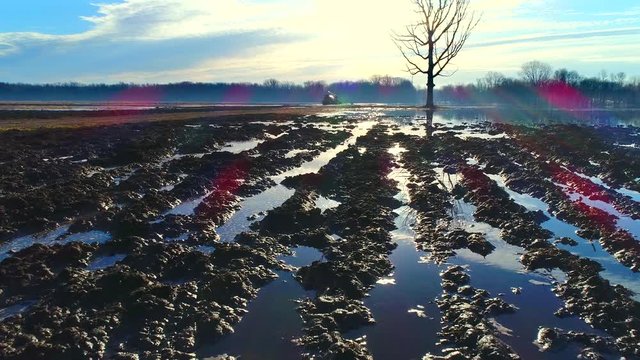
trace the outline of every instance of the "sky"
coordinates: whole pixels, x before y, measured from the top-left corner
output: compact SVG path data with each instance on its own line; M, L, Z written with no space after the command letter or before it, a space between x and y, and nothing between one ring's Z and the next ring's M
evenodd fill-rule
M56 82L107 83L123 82L160 83L184 81L211 82L261 82L269 78L299 83L309 80L332 81L366 79L374 75L388 75L409 78L418 86L426 82L424 76L412 76L406 72L404 60L391 39L391 34L416 20L410 0L58 0L5 0L0 13L0 82L52 83ZM603 70L613 73L626 72L628 79L640 75L640 2L632 0L471 0L471 7L482 17L464 49L448 68L452 75L436 79L436 86L472 82L489 71L501 72L508 76L517 76L521 64L532 59L547 62L555 68L565 67L593 77Z

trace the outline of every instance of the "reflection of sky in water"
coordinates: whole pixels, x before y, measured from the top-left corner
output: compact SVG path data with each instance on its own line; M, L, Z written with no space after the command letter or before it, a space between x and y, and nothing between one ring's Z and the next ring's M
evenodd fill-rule
M541 200L526 194L520 194L508 188L502 176L486 174L492 179L503 189L509 194L514 201L531 211L542 210L549 219L540 226L552 232L557 237L567 237L576 240L579 244L576 246L572 246L557 244L558 247L579 256L591 259L600 263L604 269L600 274L603 278L608 280L613 284L619 284L636 293L635 299L640 301L640 277L625 266L620 263L602 247L598 241L589 241L577 235L576 232L579 228L560 220L548 212L549 206Z
M428 352L437 353L436 341L440 315L437 306L428 303L441 293L439 274L441 267L421 261L424 254L416 250L414 242L415 234L410 226L415 222L415 213L409 206L403 206L396 211L395 225L399 228L390 234L398 245L390 257L395 268L392 274L381 279L364 302L372 311L377 324L349 333L348 338L358 338L366 334L369 349L376 358L402 358L419 357ZM504 327L503 339L517 350L524 358L555 359L575 358L578 350L574 345L559 352L541 354L533 343L539 326L553 326L602 334L592 329L579 318L559 319L552 314L564 304L549 289L552 274L561 281L563 276L556 271L546 275L525 272L518 260L522 249L505 243L501 238L499 229L474 221L475 206L458 200L454 205L454 225L470 231L483 233L496 248L493 253L484 258L467 250L458 251L452 262L468 266L474 286L486 289L494 295L503 292L505 300L521 309L514 314L498 316L494 321ZM621 271L632 276L619 278L619 283L637 282L634 275L595 244L598 255L588 254L589 243L575 235L575 228L553 217L542 226L555 232L557 236L568 236L580 240L580 246L569 250L590 258L597 259L608 268L602 275L611 280L620 276ZM391 124L394 119L399 128L389 130L389 134L401 133L425 137L424 118L421 111L403 109L385 110L384 123ZM345 144L324 154L314 160L275 179L281 181L285 176L314 172L345 148ZM315 249L302 247L294 249L295 255L283 258L288 263L299 267L323 256ZM547 212L547 205L539 199L509 191L514 200L532 211L539 210ZM406 187L408 172L396 167L389 176L399 182L400 192L395 198L405 203L410 200ZM447 118L435 114L434 123L453 126L487 119L482 116ZM382 114L372 113L369 108L354 111L342 110L324 116L343 116L350 119L369 119ZM457 175L447 175L439 168L441 185L451 190L458 180ZM250 313L263 312L260 304L272 301L265 297L266 289L261 290L259 298L250 305ZM497 138L505 135L492 136L484 135L476 129L459 133L461 137ZM333 200L321 198L316 202L319 208L329 208L338 205ZM396 157L404 150L395 145L389 152ZM523 295L511 294L510 287L522 287ZM244 218L257 212L255 208L237 217ZM255 348L249 344L236 340L244 348ZM257 329L264 326L264 322L256 323ZM281 194L275 196L287 198L291 194ZM356 141L354 137L346 142L352 144ZM288 327L287 322L277 329ZM273 194L264 199L273 199ZM399 117L389 120L389 116Z
M302 149L295 149L289 151L285 154L285 158L292 158L299 154L304 153L306 153L310 150Z
M640 192L635 191L624 188L621 188L614 190L620 193L633 199L634 201L639 202L640 202ZM636 181L640 181L640 180L636 180Z
M415 212L406 205L394 211L398 214L394 222L398 228L390 234L398 246L389 256L395 268L392 274L381 279L365 300L376 320L376 325L348 333L348 338L358 338L366 334L368 346L375 358L404 358L419 357L428 352L439 353L437 346L440 314L435 305L429 303L441 294L439 273L442 267L421 261L425 254L415 249L415 234L411 227L415 222ZM552 314L564 304L550 290L551 274L563 281L557 271L547 275L525 272L518 260L522 249L505 243L501 238L499 229L474 221L475 206L458 200L454 205L454 225L472 232L482 232L496 248L493 253L484 258L467 250L459 250L451 262L468 266L473 286L489 290L493 296L503 292L506 301L521 309L514 314L498 316L495 321L504 327L503 339L515 348L524 358L555 359L575 358L578 350L571 345L562 351L553 353L540 353L533 343L539 326L556 326L569 329L598 333L578 318L559 319ZM285 354L294 354L293 350L285 340L292 335L268 336L273 327L267 328L269 322L279 324L275 329L278 334L290 334L298 332L301 325L288 300L293 297L307 296L298 285L278 280L260 291L258 298L249 305L249 313L237 328L237 334L222 341L211 354L228 353L250 356L252 349L267 347L259 356L264 357L270 354L281 359ZM389 135L400 133L425 137L424 112L419 110L397 109L385 110L384 114L367 109L341 110L321 116L342 116L349 119L369 120L383 114L382 123L399 126L389 129ZM243 200L242 207L231 220L217 230L227 241L250 225L247 216L276 207L294 193L278 185L262 194ZM542 226L555 232L557 236L567 236L578 239L581 246L569 250L590 258L597 259L608 268L602 275L611 280L618 277L620 284L638 284L633 274L595 244L598 254L587 254L593 249L589 243L575 235L575 228L553 217ZM316 159L273 179L279 182L286 177L317 171L339 152L354 144L357 136L364 135L375 121L360 122L353 137L335 149L325 152ZM283 257L284 261L293 266L302 266L323 258L322 254L314 248L300 247L293 249L294 255ZM513 192L504 187L515 200L530 210L547 211L547 204L528 195ZM406 186L408 174L403 168L395 168L389 176L399 182L400 191L395 198L405 203L410 200ZM465 123L486 120L486 116L444 117L436 113L434 124L453 126ZM447 175L439 168L439 181L450 191L458 180L457 175ZM474 129L458 132L461 137L499 138L505 135L489 136ZM333 207L340 203L320 197L315 204L322 209ZM404 150L396 145L389 152L396 157ZM510 292L511 287L522 287L523 295L515 295ZM326 129L340 129L333 125L325 125ZM257 337L249 335L265 332ZM626 271L631 277L621 276Z
M323 152L312 160L304 163L300 166L273 177L273 180L279 183L287 177L300 175L310 173L315 173L319 171L321 167L325 165L339 153L347 149L351 145L356 144L357 137L366 135L371 128L377 123L371 120L359 122L357 125L351 132L351 137L341 144L334 148Z
M229 152L234 154L238 154L244 151L247 151L255 148L259 144L263 142L263 140L250 140L246 141L233 141L225 143L220 149L219 151Z
M287 177L317 172L340 152L348 148L348 146L355 143L358 136L365 135L375 123L372 121L360 122L357 127L353 130L352 135L348 140L334 148L327 150L312 160L304 163L298 167L284 172L271 178L278 184L256 195L244 199L239 203L240 208L222 225L215 230L220 236L222 241L227 242L233 241L236 235L249 229L250 224L258 219L249 220L248 218L259 213L264 213L281 205L289 198L293 195L295 191L279 184ZM319 203L325 210L336 205L333 200L322 198Z
M452 228L459 228L472 233L482 233L485 237L495 248L493 252L484 257L474 253L467 249L456 250L457 256L473 261L480 262L507 270L514 271L524 271L524 267L519 261L520 255L524 252L522 248L511 245L502 240L501 234L501 230L483 222L476 221L474 214L477 208L474 205L462 200L455 200L453 205L452 218Z
M28 247L36 243L47 245L61 244L63 245L72 242L82 242L90 244L107 242L112 239L110 234L102 231L92 231L72 234L65 236L67 233L70 226L69 225L65 225L47 233L24 236L6 242L0 245L0 262L10 256L9 255L9 251L19 251Z
M377 284L370 292L370 296L364 300L366 306L370 308L376 322L375 325L356 330L347 334L348 338L354 339L363 336L367 337L368 348L376 359L403 359L420 358L428 352L439 353L436 343L438 339L437 333L440 329L440 311L433 302L442 292L439 275L440 268L433 263L425 264L419 262L422 253L417 251L413 242L402 240L397 242L398 246L389 257L395 267L392 276L386 277L382 283Z
M562 351L540 353L533 343L540 326L551 327L558 327L568 330L575 330L604 335L603 332L593 329L581 319L577 317L559 318L554 315L555 311L563 307L563 301L555 296L548 285L539 285L550 281L547 277L534 273L517 272L488 264L482 260L482 256L476 256L478 262L469 257L455 257L451 259L451 263L467 267L471 278L471 286L487 290L493 296L499 296L505 301L519 308L515 313L496 316L495 319L503 326L512 331L513 336L501 335L501 339L514 348L523 359L562 360L576 358L578 351L577 347L570 347ZM512 287L522 288L521 295L516 295L511 292Z
M0 321L7 319L16 315L23 313L36 303L36 301L23 301L16 304L4 308L0 308Z
M324 254L319 250L315 248L304 246L299 246L292 249L293 255L282 256L280 259L288 265L296 267L301 267L310 265L316 261L324 262Z
M393 211L397 214L395 220L396 230L391 232L392 239L398 246L389 257L394 267L393 273L381 279L370 292L370 296L364 300L366 306L370 308L376 321L376 325L353 331L347 334L348 338L355 339L366 335L367 345L374 358L387 359L401 359L420 358L428 352L439 353L436 343L438 339L437 332L440 328L440 312L435 304L431 303L441 292L439 273L440 268L432 263L428 264L420 263L420 258L424 253L417 251L414 242L416 234L411 227L415 222L415 211L405 205ZM400 167L394 169L388 176L398 182L399 191L395 198L405 203L409 201L407 182L408 171ZM388 151L397 158L404 150L396 145Z
M239 203L240 208L222 225L215 230L220 235L222 242L230 242L234 240L235 236L249 229L249 225L256 220L248 220L248 218L259 213L264 212L282 205L287 199L293 195L295 191L279 184L253 196L244 199Z
M183 215L187 216L194 215L196 209L204 200L206 198L211 195L211 192L206 192L203 196L187 201L181 203L165 213L164 215Z
M616 222L618 228L628 231L632 235L637 239L640 239L640 220L635 220L628 216L619 212L612 204L599 200L592 200L575 192L571 191L569 187L562 184L554 183L559 187L568 195L571 201L580 201L589 206L606 212L618 218Z
M317 208L319 208L323 213L325 210L332 209L338 207L341 203L337 201L327 198L323 196L319 195L316 200L315 204Z
M352 339L366 334L368 346L375 358L418 358L429 352L438 353L437 340L440 327L440 312L432 301L441 294L439 273L444 267L422 261L424 253L415 249L415 232L410 228L415 222L415 211L405 205L395 210L397 229L390 234L398 246L389 257L396 268L372 289L365 303L372 311L377 324L348 334ZM517 350L523 358L554 359L575 358L576 349L570 347L560 353L540 353L532 343L539 325L552 326L598 333L578 318L559 319L552 314L563 304L550 290L550 278L536 273L526 273L518 260L522 249L505 243L501 238L499 230L487 224L476 222L473 216L476 207L461 200L454 203L454 225L472 232L482 232L497 249L485 258L466 250L459 250L450 262L467 266L474 286L488 290L494 296L503 292L505 300L521 309L514 314L497 316L495 321L504 327L503 339ZM256 299L250 302L247 313L235 328L236 333L198 354L203 357L226 353L252 358L300 358L300 350L289 341L301 334L302 322L295 309L294 299L315 296L312 292L304 291L290 273L280 272L279 278L261 289ZM426 136L424 111L412 109L386 109L382 111L364 108L356 110L341 110L321 116L338 116L360 120L350 139L333 149L324 152L313 160L273 178L278 183L287 176L316 172L340 152L355 143L357 136L363 135L376 123L375 118L380 117L382 123L399 125L389 130L389 134L401 133L418 136ZM559 236L571 237L580 243L577 247L558 246L579 255L596 260L606 268L601 276L636 291L640 291L638 276L618 263L596 243L591 243L577 236L575 227L553 217L542 225ZM224 241L232 241L236 234L247 230L251 221L248 217L280 205L295 192L279 184L262 193L242 200L240 208L231 219L217 229ZM280 257L288 264L297 267L324 260L321 251L308 247L292 248L293 255ZM45 235L24 237L0 246L0 261L11 246L27 246L34 242L52 243L68 232L65 227ZM433 124L451 126L487 120L480 110L479 115L436 113ZM542 200L508 190L499 176L488 175L507 191L513 199L530 210L548 211L548 206ZM399 182L399 192L395 199L408 203L407 170L395 168L389 176ZM99 242L108 241L110 235L99 232L90 232L62 238L64 242L73 240ZM87 268L92 270L103 269L123 259L123 254L95 258ZM253 149L260 140L229 142L219 151L240 152ZM204 197L181 204L169 213L190 215ZM439 168L439 181L450 191L458 180L457 175L447 175ZM457 131L460 137L496 138L504 135L492 136L473 130ZM340 205L336 201L319 196L315 204L323 210ZM8 313L24 311L30 304L0 309L0 319ZM404 150L396 144L389 152L396 157ZM329 129L345 129L344 125L317 125ZM510 287L522 287L522 295L511 294ZM636 196L640 194L619 188L618 192ZM213 251L213 247L198 247L203 252ZM305 150L294 150L286 155L292 156Z
M105 269L114 265L118 262L123 260L128 255L124 254L114 254L116 255L105 256L101 256L97 258L90 262L86 269L94 271Z
M592 200L588 198L584 197L579 197L581 201L587 205L604 211L617 217L618 219L616 222L618 228L628 231L632 235L637 239L635 240L640 240L640 220L635 220L628 216L621 213L610 204L599 200ZM572 199L574 198L572 195Z
M291 341L302 336L302 320L296 310L297 305L294 301L301 298L313 297L313 292L306 292L293 277L291 273L283 272L278 272L279 278L260 289L256 298L250 302L247 308L248 312L234 328L234 333L226 336L213 345L205 347L198 354L198 358L211 359L218 355L227 354L248 359L292 359L301 358L302 349Z
M572 172L581 177L589 180L596 184L608 189L615 191L625 196L629 197L636 202L640 202L640 192L634 191L623 187L615 189L607 185L604 181L597 177L592 176L588 176L584 174L577 172ZM599 166L596 162L594 165Z

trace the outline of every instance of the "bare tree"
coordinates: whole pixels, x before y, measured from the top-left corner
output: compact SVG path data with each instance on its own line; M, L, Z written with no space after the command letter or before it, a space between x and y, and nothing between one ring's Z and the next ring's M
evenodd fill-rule
M551 79L552 71L552 67L545 63L538 61L531 61L522 65L520 74L523 79L529 83L536 86L543 84L547 82Z
M462 49L471 32L477 24L479 20L475 13L469 10L469 0L411 0L414 6L414 10L418 17L418 22L407 26L403 34L394 33L393 39L407 62L407 69L412 75L427 74L427 99L426 108L435 109L433 95L435 84L434 79L439 76L447 76L445 69Z
M265 87L274 88L278 87L280 84L278 80L271 78L266 80L265 80L263 84Z
M497 72L491 71L487 72L485 76L477 80L479 87L483 89L492 89L503 85L506 80L504 74Z
M578 72L574 71L567 70L566 68L562 68L555 71L553 76L554 80L565 84L573 86L577 86L581 80L581 77Z
M606 70L602 69L598 74L599 79L602 81L607 81L608 79L608 72Z
M612 81L622 86L623 85L624 85L626 78L626 73L622 72L618 72L617 74L612 74Z

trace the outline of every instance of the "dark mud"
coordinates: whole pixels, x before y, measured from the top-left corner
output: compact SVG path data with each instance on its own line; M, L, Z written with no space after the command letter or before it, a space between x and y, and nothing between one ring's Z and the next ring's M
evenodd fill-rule
M427 128L412 111L360 109L316 117L283 114L203 118L187 122L154 122L87 128L1 132L0 140L8 145L0 161L0 359L108 358L112 359L277 358L355 359L406 357L432 359L491 359L640 358L640 305L629 288L638 288L639 257L638 226L640 211L638 175L637 130L632 127L600 128L566 125L535 127L437 119L435 128ZM590 240L597 241L628 274L616 283L604 260L572 249ZM424 338L400 342L398 337L424 330ZM577 228L575 237L553 227L556 223ZM393 322L382 311L414 317ZM529 319L536 324L518 325L515 319ZM513 280L517 277L536 284L527 286ZM394 329L396 323L410 328Z
M215 228L233 213L240 197L258 193L273 183L264 180L293 168L344 141L348 132L319 129L303 119L279 119L275 116L269 124L255 123L243 118L216 121L215 126L204 120L193 124L173 123L134 125L75 131L50 130L33 133L6 132L2 134L6 142L19 142L23 145L5 153L7 172L3 172L2 220L4 261L0 264L1 308L11 309L27 301L34 301L31 306L8 315L2 324L2 358L124 358L136 355L145 358L194 358L196 349L231 332L259 288L276 278L275 270L284 268L276 256L287 251L272 238L244 233L236 245L219 243ZM87 236L75 235L99 230L110 235L106 242L96 243ZM192 204L192 213L174 215L171 210L186 203ZM62 225L62 229L49 236L19 237L28 234L48 231ZM299 147L308 150L303 154L285 156Z

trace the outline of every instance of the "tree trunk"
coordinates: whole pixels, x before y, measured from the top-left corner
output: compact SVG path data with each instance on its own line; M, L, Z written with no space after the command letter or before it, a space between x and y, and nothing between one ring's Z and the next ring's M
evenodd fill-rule
M428 53L427 86L427 101L426 108L431 110L435 109L433 96L435 84L434 83L434 57L435 45L432 39L433 34L429 33Z
M433 110L435 108L434 101L434 86L435 86L432 80L427 84L427 99L426 108L429 109Z

